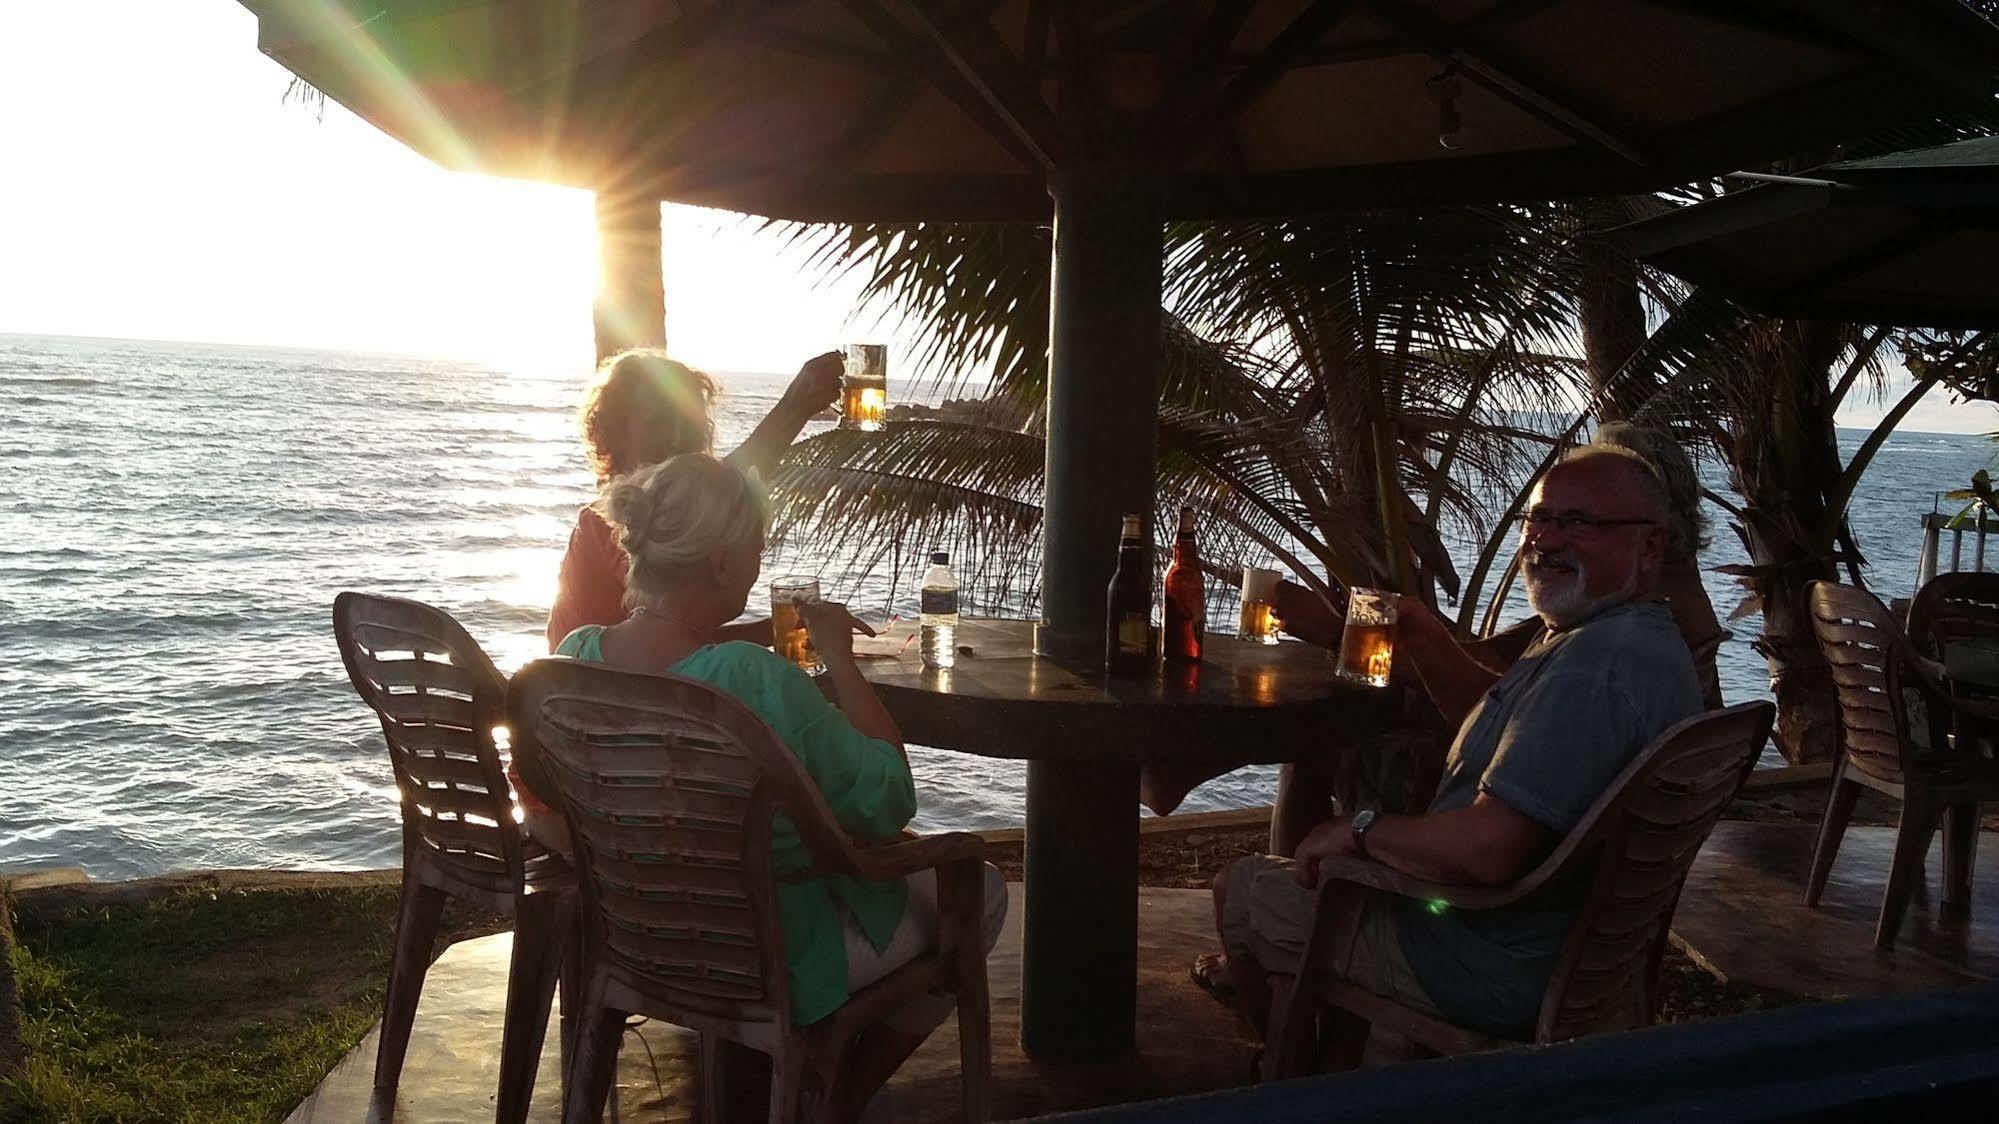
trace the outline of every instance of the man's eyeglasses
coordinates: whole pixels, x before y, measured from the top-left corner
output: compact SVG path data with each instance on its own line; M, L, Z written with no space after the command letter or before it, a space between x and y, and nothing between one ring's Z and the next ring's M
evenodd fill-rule
M1596 536L1614 527L1645 525L1656 525L1658 521L1647 518L1608 518L1572 511L1556 513L1536 510L1524 513L1517 518L1523 533L1532 534L1558 529L1565 535L1576 537Z

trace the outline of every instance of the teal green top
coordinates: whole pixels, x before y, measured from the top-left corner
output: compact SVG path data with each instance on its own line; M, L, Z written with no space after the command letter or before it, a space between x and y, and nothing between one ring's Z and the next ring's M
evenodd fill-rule
M810 774L840 826L863 843L893 840L916 812L913 778L902 753L893 744L863 735L820 692L806 673L765 647L738 641L702 647L665 670L673 674L706 682L742 701L769 725ZM816 1022L846 1002L849 996L844 938L836 901L852 912L875 949L884 950L902 918L907 898L903 881L875 882L838 875L816 880L778 883L777 896L788 961L793 1021L801 1025ZM780 876L800 872L812 864L791 820L780 812L772 821L773 870ZM602 663L601 625L578 627L557 648L558 655Z

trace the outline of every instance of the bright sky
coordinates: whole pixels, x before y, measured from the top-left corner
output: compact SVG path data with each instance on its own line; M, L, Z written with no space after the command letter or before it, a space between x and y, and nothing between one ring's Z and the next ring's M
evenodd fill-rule
M321 120L310 108L282 102L290 75L257 50L255 19L234 0L90 0L70 3L8 5L0 61L0 331L251 343L440 355L531 367L589 362L596 267L591 200L586 192L442 171L330 101ZM665 246L669 339L680 358L715 369L785 371L850 334L851 290L817 286L773 237L753 235L751 219L668 207Z
M85 0L8 6L0 59L0 331L269 344L453 356L536 370L589 361L595 247L590 199L583 192L442 171L330 102L322 116L282 100L290 75L256 50L254 18L234 0ZM783 371L856 333L850 287L820 285L776 239L754 234L751 219L669 206L664 230L669 340L679 357L716 370ZM1999 431L1999 408L1953 404L1935 391L1903 424L1908 430ZM1841 413L1842 425L1869 425L1886 407L1865 401Z

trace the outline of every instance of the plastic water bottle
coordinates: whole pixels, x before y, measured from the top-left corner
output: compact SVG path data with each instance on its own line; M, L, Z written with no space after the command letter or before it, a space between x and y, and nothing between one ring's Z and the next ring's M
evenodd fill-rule
M922 660L926 668L949 669L955 664L955 633L958 620L958 582L949 567L947 551L934 551L931 555L931 565L923 577L920 599L921 613L920 638Z

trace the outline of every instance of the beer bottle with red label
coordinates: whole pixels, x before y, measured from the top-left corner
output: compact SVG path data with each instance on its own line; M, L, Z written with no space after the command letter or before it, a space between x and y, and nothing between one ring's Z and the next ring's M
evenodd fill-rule
M1150 635L1151 601L1151 568L1150 553L1142 537L1140 515L1132 514L1124 517L1117 568L1108 589L1106 648L1106 667L1112 674L1132 674L1149 670L1152 654Z
M1171 563L1164 577L1164 653L1167 661L1200 662L1205 620L1205 592L1200 568L1192 508L1182 507Z

